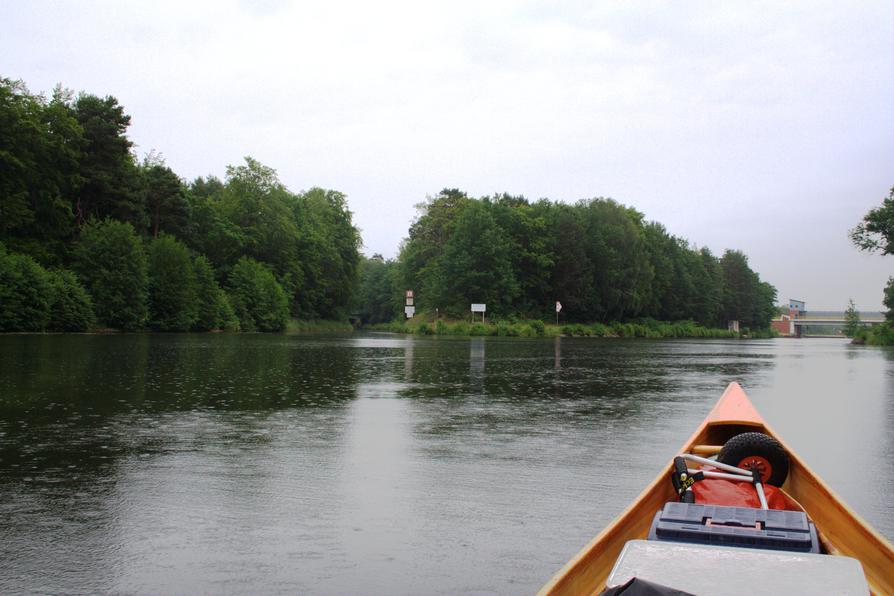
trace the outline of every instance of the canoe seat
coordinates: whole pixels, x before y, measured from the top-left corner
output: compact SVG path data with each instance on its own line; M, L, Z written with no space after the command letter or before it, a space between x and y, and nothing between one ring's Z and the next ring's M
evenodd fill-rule
M813 595L826 594L866 596L870 591L861 564L854 558L827 555L655 541L634 540L626 543L606 582L608 588L622 585L634 577L699 595L734 596L753 596L758 593Z
M691 447L689 451L693 454L703 456L708 456L715 455L719 454L722 449L722 445L706 445L698 444Z

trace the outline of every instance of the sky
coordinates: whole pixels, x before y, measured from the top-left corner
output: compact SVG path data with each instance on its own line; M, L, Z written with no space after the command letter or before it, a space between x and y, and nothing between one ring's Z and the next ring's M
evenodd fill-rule
M65 2L0 0L0 76L23 80L32 92L50 93L56 85L118 100L133 118L128 134L139 158L154 150L182 178L224 174L248 155L277 170L280 180L294 193L317 186L345 192L367 253L395 257L421 202L445 188L459 188L475 198L500 192L566 202L608 196L663 224L669 232L720 255L728 248L745 251L754 270L778 289L780 304L791 298L806 300L807 308L843 310L851 298L860 310L882 310L882 289L894 270L894 258L861 253L849 242L848 233L872 207L880 206L894 184L894 5L889 0L785 2L669 2L364 1Z

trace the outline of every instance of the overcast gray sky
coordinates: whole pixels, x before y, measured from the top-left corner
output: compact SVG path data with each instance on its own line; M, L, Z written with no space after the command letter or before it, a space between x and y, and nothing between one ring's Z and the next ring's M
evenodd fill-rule
M129 134L140 156L154 149L185 179L210 174L223 178L225 167L250 155L278 171L281 180L294 192L319 185L346 193L367 252L394 257L421 200L445 187L457 187L474 196L503 192L568 201L604 195L634 207L678 235L720 254L726 247L743 250L763 279L777 286L780 301L799 297L811 308L843 309L851 297L863 310L881 310L882 288L894 269L894 258L861 254L849 243L847 232L894 187L894 9L890 0L785 2L638 2L366 1L62 2L1 0L0 75L25 81L33 92L49 92L58 82L73 90L115 96L133 117Z

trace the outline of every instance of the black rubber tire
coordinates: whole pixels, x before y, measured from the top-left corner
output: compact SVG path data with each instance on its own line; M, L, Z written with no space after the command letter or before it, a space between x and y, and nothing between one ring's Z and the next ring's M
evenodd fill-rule
M768 462L771 469L768 479L763 472L762 477L767 484L779 487L785 482L789 469L789 459L786 452L779 442L764 433L754 432L748 432L734 436L725 443L718 456L718 461L730 465L739 466L741 462L751 456L762 458Z

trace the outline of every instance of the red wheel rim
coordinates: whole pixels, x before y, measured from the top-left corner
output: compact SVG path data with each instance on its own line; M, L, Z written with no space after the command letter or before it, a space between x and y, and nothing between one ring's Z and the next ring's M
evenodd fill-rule
M768 460L762 456L752 455L743 458L737 465L737 467L748 470L757 468L759 471L762 483L766 483L771 476L773 471L772 466Z

